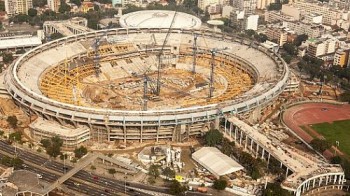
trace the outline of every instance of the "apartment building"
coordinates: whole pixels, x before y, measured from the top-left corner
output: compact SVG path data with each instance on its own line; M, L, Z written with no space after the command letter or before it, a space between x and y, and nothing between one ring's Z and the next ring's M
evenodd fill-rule
M277 27L268 26L267 30L266 31L266 35L268 38L268 40L272 40L276 42L279 46L283 46L287 41L287 37L288 37L287 33L283 28Z
M58 12L59 10L60 4L61 6L61 1L59 0L47 0L47 4L50 10L55 11L53 12Z
M297 21L296 19L290 16L284 14L280 11L268 11L266 12L265 13L265 21L268 23L273 23L285 21Z
M334 56L333 65L338 65L342 67L346 67L348 63L349 59L349 51L350 49L345 50L343 49L339 49L335 52Z
M33 8L32 0L5 0L5 10L8 16L13 16L17 14L28 14L28 10L31 8Z
M300 9L302 15L313 14L318 14L323 16L322 21L323 24L330 25L334 25L334 21L335 21L341 18L342 15L340 11L338 10L333 9L327 6L326 4L318 3L305 2L297 1L292 5Z
M275 0L257 0L257 3L256 8L259 9L267 9L267 8L271 3L275 3Z
M323 38L321 39L311 39L307 40L308 49L307 50L307 54L310 56L315 57L319 57L335 53L336 49L338 48L339 42L337 39L331 39Z
M312 24L305 23L299 22L295 22L283 21L283 27L287 28L290 30L294 31L296 34L301 35L299 34L304 34L308 35L309 38L315 38L319 37L324 34L326 30L325 29L322 25Z

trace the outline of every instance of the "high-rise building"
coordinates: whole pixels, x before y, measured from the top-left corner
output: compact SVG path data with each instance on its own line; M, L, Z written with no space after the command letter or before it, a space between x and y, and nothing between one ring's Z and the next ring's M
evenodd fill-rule
M28 14L28 10L31 8L33 8L32 1L33 0L5 0L5 10L9 16L12 16L18 14Z
M49 9L50 9L55 12L58 12L59 10L60 4L61 6L61 1L59 0L47 0L47 2Z
M259 9L266 9L271 3L275 3L275 0L257 0L257 4L256 8Z

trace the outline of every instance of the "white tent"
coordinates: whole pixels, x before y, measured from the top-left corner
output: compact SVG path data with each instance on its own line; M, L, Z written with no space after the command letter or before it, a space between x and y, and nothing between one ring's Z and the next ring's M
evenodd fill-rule
M192 154L192 158L217 177L218 177L238 171L244 168L238 163L231 158L224 154L220 152L217 148L211 147L202 147L201 149L197 151Z

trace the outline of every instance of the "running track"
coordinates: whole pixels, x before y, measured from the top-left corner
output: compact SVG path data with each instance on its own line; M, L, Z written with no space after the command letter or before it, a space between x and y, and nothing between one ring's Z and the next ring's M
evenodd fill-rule
M341 105L337 105L324 103L308 103L306 104L302 104L291 107L286 110L283 115L283 119L286 125L305 141L309 143L314 138L304 131L300 126L320 123L327 122L331 122L341 120L345 120L350 119L350 104Z

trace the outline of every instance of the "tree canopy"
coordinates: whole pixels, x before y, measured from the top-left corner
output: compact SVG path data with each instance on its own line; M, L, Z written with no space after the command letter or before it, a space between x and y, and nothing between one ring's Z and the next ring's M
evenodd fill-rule
M169 187L169 193L172 195L182 195L187 189L186 187L181 185L181 183L176 180L172 180Z
M22 141L22 133L18 131L14 132L9 135L9 139L12 141L14 141L18 142Z
M159 170L159 166L153 164L149 167L149 171L148 174L153 177L154 177L155 180L160 174Z
M63 140L58 136L55 136L50 139L51 140L46 139L42 139L40 142L46 150L47 154L51 156L52 157L56 158L57 156L61 154L61 148L63 144Z
M24 163L23 160L22 160L19 158L18 157L12 158L6 155L2 157L1 160L1 164L2 164L9 167L14 167L16 169L20 168L23 163Z
M313 139L310 143L311 146L317 151L321 153L322 153L326 150L330 148L332 146L330 142L329 141L317 138L315 139Z
M85 155L88 153L86 152L88 152L86 147L82 146L80 146L80 147L75 149L74 151L75 157L79 159Z
M10 64L14 59L12 53L8 52L3 52L5 53L2 53L3 58L3 62L7 64Z
M162 172L163 175L166 176L167 179L172 178L176 177L175 176L175 171L168 167L166 167Z
M224 179L220 178L220 179L215 180L213 184L213 188L219 190L224 190L227 186L227 181Z
M350 103L350 91L346 91L342 93L341 93L339 97L339 98L341 101Z
M223 135L220 131L216 129L211 129L213 130L209 130L205 135L205 141L208 146L214 146L220 143L221 143L222 139L223 139Z
M265 196L291 196L291 194L286 190L281 188L280 184L276 183L268 183L266 189L263 190L262 195Z
M61 3L58 11L61 13L65 13L70 12L71 8L64 0L61 0Z
M18 120L16 116L8 116L7 119L8 124L13 128L16 128L18 123Z
M33 17L37 16L37 10L32 8L31 7L28 11L28 16Z

